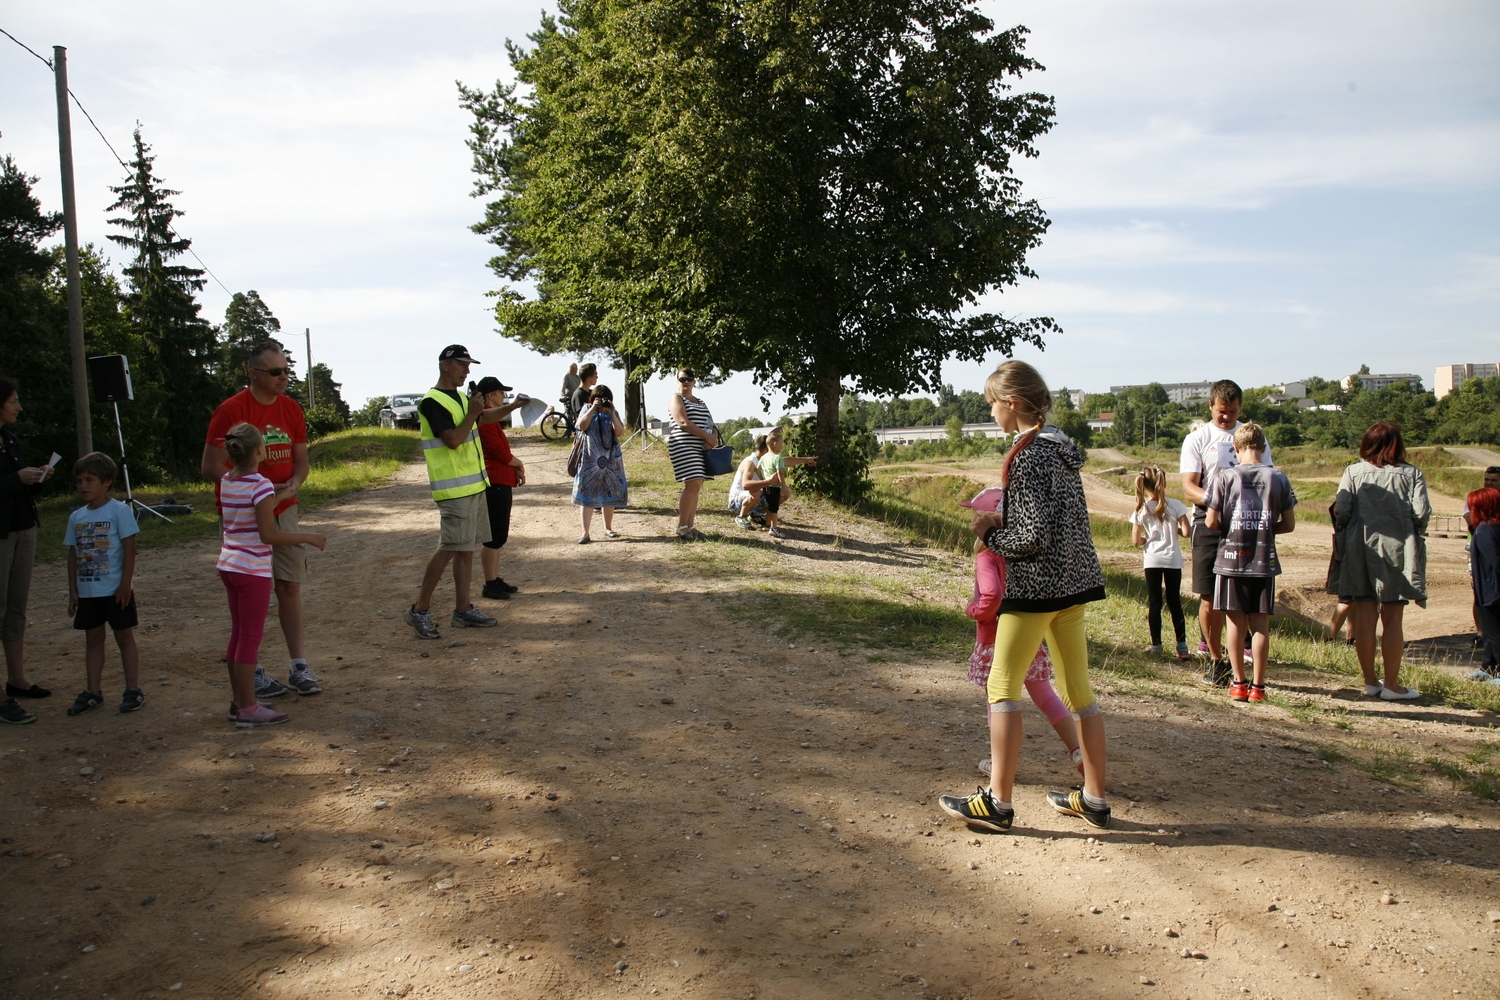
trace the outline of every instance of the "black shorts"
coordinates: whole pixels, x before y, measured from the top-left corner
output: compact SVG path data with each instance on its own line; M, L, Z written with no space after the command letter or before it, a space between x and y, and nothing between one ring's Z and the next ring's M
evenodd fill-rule
M1275 577L1246 577L1218 576L1213 598L1213 608L1217 611L1231 611L1252 614L1274 614Z
M1191 536L1192 549L1191 558L1192 565L1191 588L1192 593L1204 599L1212 599L1215 592L1215 575L1213 569L1222 535L1220 531L1208 529L1202 518L1195 518L1192 523Z
M782 497L782 488L778 486L770 486L764 488L762 492L762 498L768 511L772 513L778 512Z
M510 485L492 484L486 488L485 494L491 538L483 543L483 548L498 549L504 546L508 539L513 499L513 489Z
M119 607L113 595L101 597L80 597L73 624L73 629L88 630L107 624L116 632L138 626L138 618L135 594L132 592L130 603L124 608Z

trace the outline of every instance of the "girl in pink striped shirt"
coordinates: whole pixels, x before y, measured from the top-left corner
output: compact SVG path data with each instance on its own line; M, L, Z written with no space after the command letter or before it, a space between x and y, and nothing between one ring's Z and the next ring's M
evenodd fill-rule
M323 551L327 538L321 534L284 531L277 527L274 516L275 492L272 483L256 471L266 455L260 431L249 423L239 423L226 432L224 447L234 467L221 480L219 498L223 539L217 567L226 588L232 624L226 657L233 699L229 714L237 727L244 728L286 722L289 716L257 702L254 690L254 674L272 592L272 545L312 545Z

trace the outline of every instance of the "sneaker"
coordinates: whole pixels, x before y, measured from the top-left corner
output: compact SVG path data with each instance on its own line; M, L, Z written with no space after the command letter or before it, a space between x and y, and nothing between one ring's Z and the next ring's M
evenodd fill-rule
M238 706L233 702L231 702L228 709L227 716L230 722L235 721L239 711Z
M96 694L86 690L79 693L74 702L66 711L66 715L73 716L81 715L103 704L102 694Z
M290 688L266 672L262 666L257 664L255 674L255 692L257 699L272 700L286 695L292 692Z
M320 693L322 689L314 672L308 667L304 665L298 665L290 671L288 681L290 686L297 694L305 696Z
M1249 700L1250 690L1250 685L1244 681L1233 681L1230 685L1230 696L1233 701L1240 702L1245 702Z
M125 689L118 711L123 714L137 711L143 707L145 699L142 688Z
M979 786L974 794L967 796L941 795L938 801L940 808L949 815L964 822L970 827L990 830L996 832L1008 832L1014 822L1014 809L1000 810L996 805L988 788Z
M771 537L779 539L784 539L787 537L783 531L777 527L768 527L768 533Z
M1227 687L1232 679L1232 668L1227 660L1214 660L1209 665L1202 678L1202 684L1213 687Z
M1262 703L1266 701L1266 694L1264 685L1253 684L1249 684L1248 701L1252 703Z
M1201 656L1209 655L1210 650L1205 640L1201 640L1197 647L1197 654Z
M1163 654L1163 646L1159 644L1154 644L1149 646L1144 652L1147 655L1159 656Z
M1070 758L1074 763L1078 772L1084 774L1083 753L1080 747L1075 747L1070 753Z
M753 526L747 518L740 516L735 516L734 520L736 525L742 529L751 530ZM1481 670L1480 673L1484 673Z
M502 580L497 579L486 581L482 589L481 595L484 599L493 600L508 600L512 591L507 589Z
M418 612L412 604L405 613L405 621L413 627L419 639L430 640L436 640L441 638L433 617L430 610Z
M1482 667L1476 669L1466 676L1466 679L1483 682L1487 681L1494 675L1488 670Z
M12 698L8 698L4 702L0 702L0 722L13 725L22 725L36 722L36 717L24 709Z
M519 592L519 587L510 584L500 578L496 578L492 583L498 584L499 589L511 594Z
M1088 825L1098 828L1107 828L1110 823L1110 810L1107 805L1102 809L1094 809L1088 806L1083 797L1083 792L1077 788L1068 792L1052 791L1047 792L1047 801L1060 813L1083 818Z
M249 711L241 710L236 712L234 720L237 728L247 728L284 723L289 721L289 716L285 713L277 711L268 706L258 704L255 708Z
M1179 642L1176 646L1175 656L1178 661L1186 661L1192 659L1186 642Z
M752 523L757 526L763 528L767 527L768 523L765 518L764 514L758 510L753 510L749 516Z
M464 611L454 611L450 620L455 627L474 627L483 628L496 626L499 621L486 615L472 604Z
M991 758L986 758L977 762L977 770L987 776L991 774Z

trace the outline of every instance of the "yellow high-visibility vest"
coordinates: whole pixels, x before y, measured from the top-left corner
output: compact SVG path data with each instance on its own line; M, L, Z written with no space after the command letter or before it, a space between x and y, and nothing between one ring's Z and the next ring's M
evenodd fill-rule
M434 433L419 404L418 410L421 441L433 498L439 501L469 496L483 491L488 485L477 424L458 449L451 449ZM433 387L423 398L438 401L452 416L455 426L461 426L467 414L466 407L446 392Z

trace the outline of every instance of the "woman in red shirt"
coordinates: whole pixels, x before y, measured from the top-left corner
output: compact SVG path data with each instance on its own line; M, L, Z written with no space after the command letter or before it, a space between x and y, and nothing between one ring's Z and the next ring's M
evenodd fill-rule
M489 482L486 493L491 539L483 543L481 559L484 576L483 598L504 600L519 589L499 578L499 551L508 539L511 513L513 487L525 485L525 471L523 463L513 455L506 435L499 422L479 424L478 428ZM492 375L478 381L477 389L484 394L485 408L502 408L502 414L518 409L525 401L525 396L507 404L504 395L510 390Z

